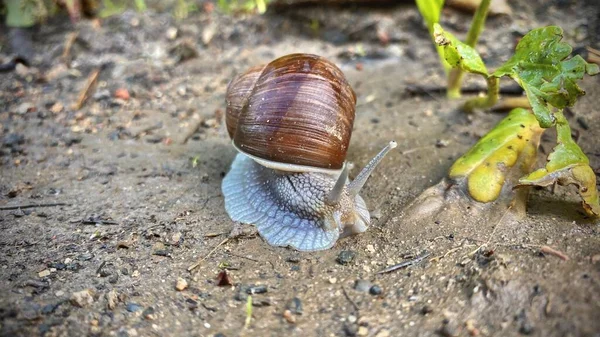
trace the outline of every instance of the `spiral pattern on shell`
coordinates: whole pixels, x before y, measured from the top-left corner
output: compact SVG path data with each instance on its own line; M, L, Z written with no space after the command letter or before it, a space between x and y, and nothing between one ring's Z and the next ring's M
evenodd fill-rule
M343 167L350 140L355 114L356 96L340 69L331 62L317 55L305 54L290 54L277 59L265 66L253 67L246 72L235 77L228 86L226 98L227 104L226 120L228 132L236 148L242 152L268 161L291 164L309 168L338 169Z

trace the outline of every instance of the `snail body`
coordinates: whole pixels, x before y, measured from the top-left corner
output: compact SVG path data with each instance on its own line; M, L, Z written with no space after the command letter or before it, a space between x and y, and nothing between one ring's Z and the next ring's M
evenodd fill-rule
M331 248L340 237L365 231L370 223L370 216L365 202L358 194L370 174L388 151L397 145L393 141L373 159L354 181L350 182L345 160L354 121L356 96L339 68L322 57L308 54L291 54L275 60L265 66L254 67L233 79L227 90L226 124L233 146L239 151L222 183L226 211L233 221L255 225L263 238L270 244L276 246L288 246L303 251L312 251Z

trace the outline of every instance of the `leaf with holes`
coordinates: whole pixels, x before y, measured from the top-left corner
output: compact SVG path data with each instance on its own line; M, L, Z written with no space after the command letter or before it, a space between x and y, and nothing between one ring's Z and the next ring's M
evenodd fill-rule
M495 71L492 75L498 77L507 75L516 80L525 91L530 102L535 115L542 127L546 128L554 125L556 118L550 110L548 105L561 109L574 104L577 99L586 93L577 85L577 81L582 79L585 74L594 75L599 72L598 65L589 64L578 55L568 58L572 50L571 46L561 41L563 37L563 30L555 25L533 30L526 34L517 45L515 54L508 61Z

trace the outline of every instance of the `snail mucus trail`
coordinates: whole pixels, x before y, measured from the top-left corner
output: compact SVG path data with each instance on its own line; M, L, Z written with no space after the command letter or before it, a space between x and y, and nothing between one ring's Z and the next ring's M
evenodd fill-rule
M271 245L291 247L301 251L313 251L327 249L333 246L338 238L365 231L370 223L370 214L359 192L372 172L388 151L397 145L391 141L358 175L354 181L348 180L348 168L345 161L355 115L356 96L340 69L329 61L319 56L308 54L290 54L277 59L266 65L254 67L234 78L228 86L226 98L227 107L226 118L227 130L238 153L222 183L226 211L233 221L255 225L260 235Z

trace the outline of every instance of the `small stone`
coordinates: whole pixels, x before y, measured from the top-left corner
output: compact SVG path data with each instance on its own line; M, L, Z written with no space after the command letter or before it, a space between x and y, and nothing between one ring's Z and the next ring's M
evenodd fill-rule
M102 89L104 90L99 90L95 92L93 96L92 96L94 100L99 101L108 99L111 97L110 92L108 89Z
M177 37L178 33L178 29L175 27L169 27L166 32L166 37L170 40L175 40Z
M373 245L371 244L370 244L366 246L366 250L371 253L375 253L375 249Z
M296 297L293 298L293 299L288 302L287 306L286 306L288 310L292 312L293 314L300 315L303 313L303 308L302 303L300 299Z
M55 295L56 297L60 297L64 296L65 292L64 294L64 291L60 291L60 290L56 292Z
M357 317L353 315L349 315L351 316L348 316L347 321L350 323L356 323L357 319Z
M374 336L377 337L389 337L390 335L390 334L389 330L385 330L385 329L380 331Z
M345 250L340 252L336 260L339 264L344 265L346 265L352 262L354 259L356 255L357 254L353 251Z
M425 305L421 310L421 314L425 315L429 314L433 312L433 308L431 306L427 305Z
M107 307L109 310L113 310L116 308L119 301L118 297L118 293L114 289L106 293L105 297L107 301Z
M439 331L439 334L444 337L454 337L458 336L458 328L455 322L451 321L447 319L444 319L443 324Z
M337 282L337 278L329 278L329 280L328 280L330 284L336 284Z
M44 270L38 273L38 275L41 279L42 278L49 276L51 274L49 270L47 269L45 270Z
M62 112L64 108L64 105L60 102L56 102L51 106L49 110L53 113L57 114L58 113Z
M153 307L149 307L143 311L142 316L144 319L149 320L156 320L157 317L155 313L155 309Z
M357 291L361 292L365 292L369 291L371 287L371 283L369 281L365 280L356 280L354 285L354 289Z
M593 256L592 255L591 260L592 264L595 264L600 262L600 254L597 254Z
M442 148L447 147L450 143L450 141L449 140L441 139L437 139L436 142L435 146L438 148Z
M114 97L126 101L130 99L130 95L128 90L125 88L120 88L116 90L114 94Z
M177 280L176 285L175 287L177 291L181 291L185 290L188 286L188 284L186 280L180 277Z
M24 102L25 103L21 103L16 109L16 113L19 114L25 114L28 112L35 111L35 107L32 103Z
M187 92L187 88L186 87L182 85L177 88L177 94L180 96L185 96Z
M174 234L173 234L171 238L171 242L172 244L177 246L180 245L182 238L182 233L178 232Z
M127 303L126 308L127 311L130 312L136 312L142 309L142 306L136 303L130 302L131 303Z
M358 326L355 324L346 323L343 325L343 329L346 335L347 336L352 337L357 335L358 330Z
M139 270L136 270L132 272L131 277L136 278L140 276L140 274Z
M368 335L368 328L364 326L359 326L357 333L357 335L363 337Z
M70 258L65 258L64 263L66 265L70 264L73 260Z
M263 285L258 285L256 286L251 286L246 289L246 293L251 295L253 294L257 294L266 293L267 291L267 286Z
M372 295L379 295L383 292L380 286L376 285L374 285L369 289L369 293Z
M293 315L290 310L285 310L283 314L284 319L289 323L293 324L294 323L296 322L296 318Z
M90 289L86 289L81 291L73 293L70 299L71 304L72 304L79 307L84 307L93 303L94 301L93 297L92 292Z

